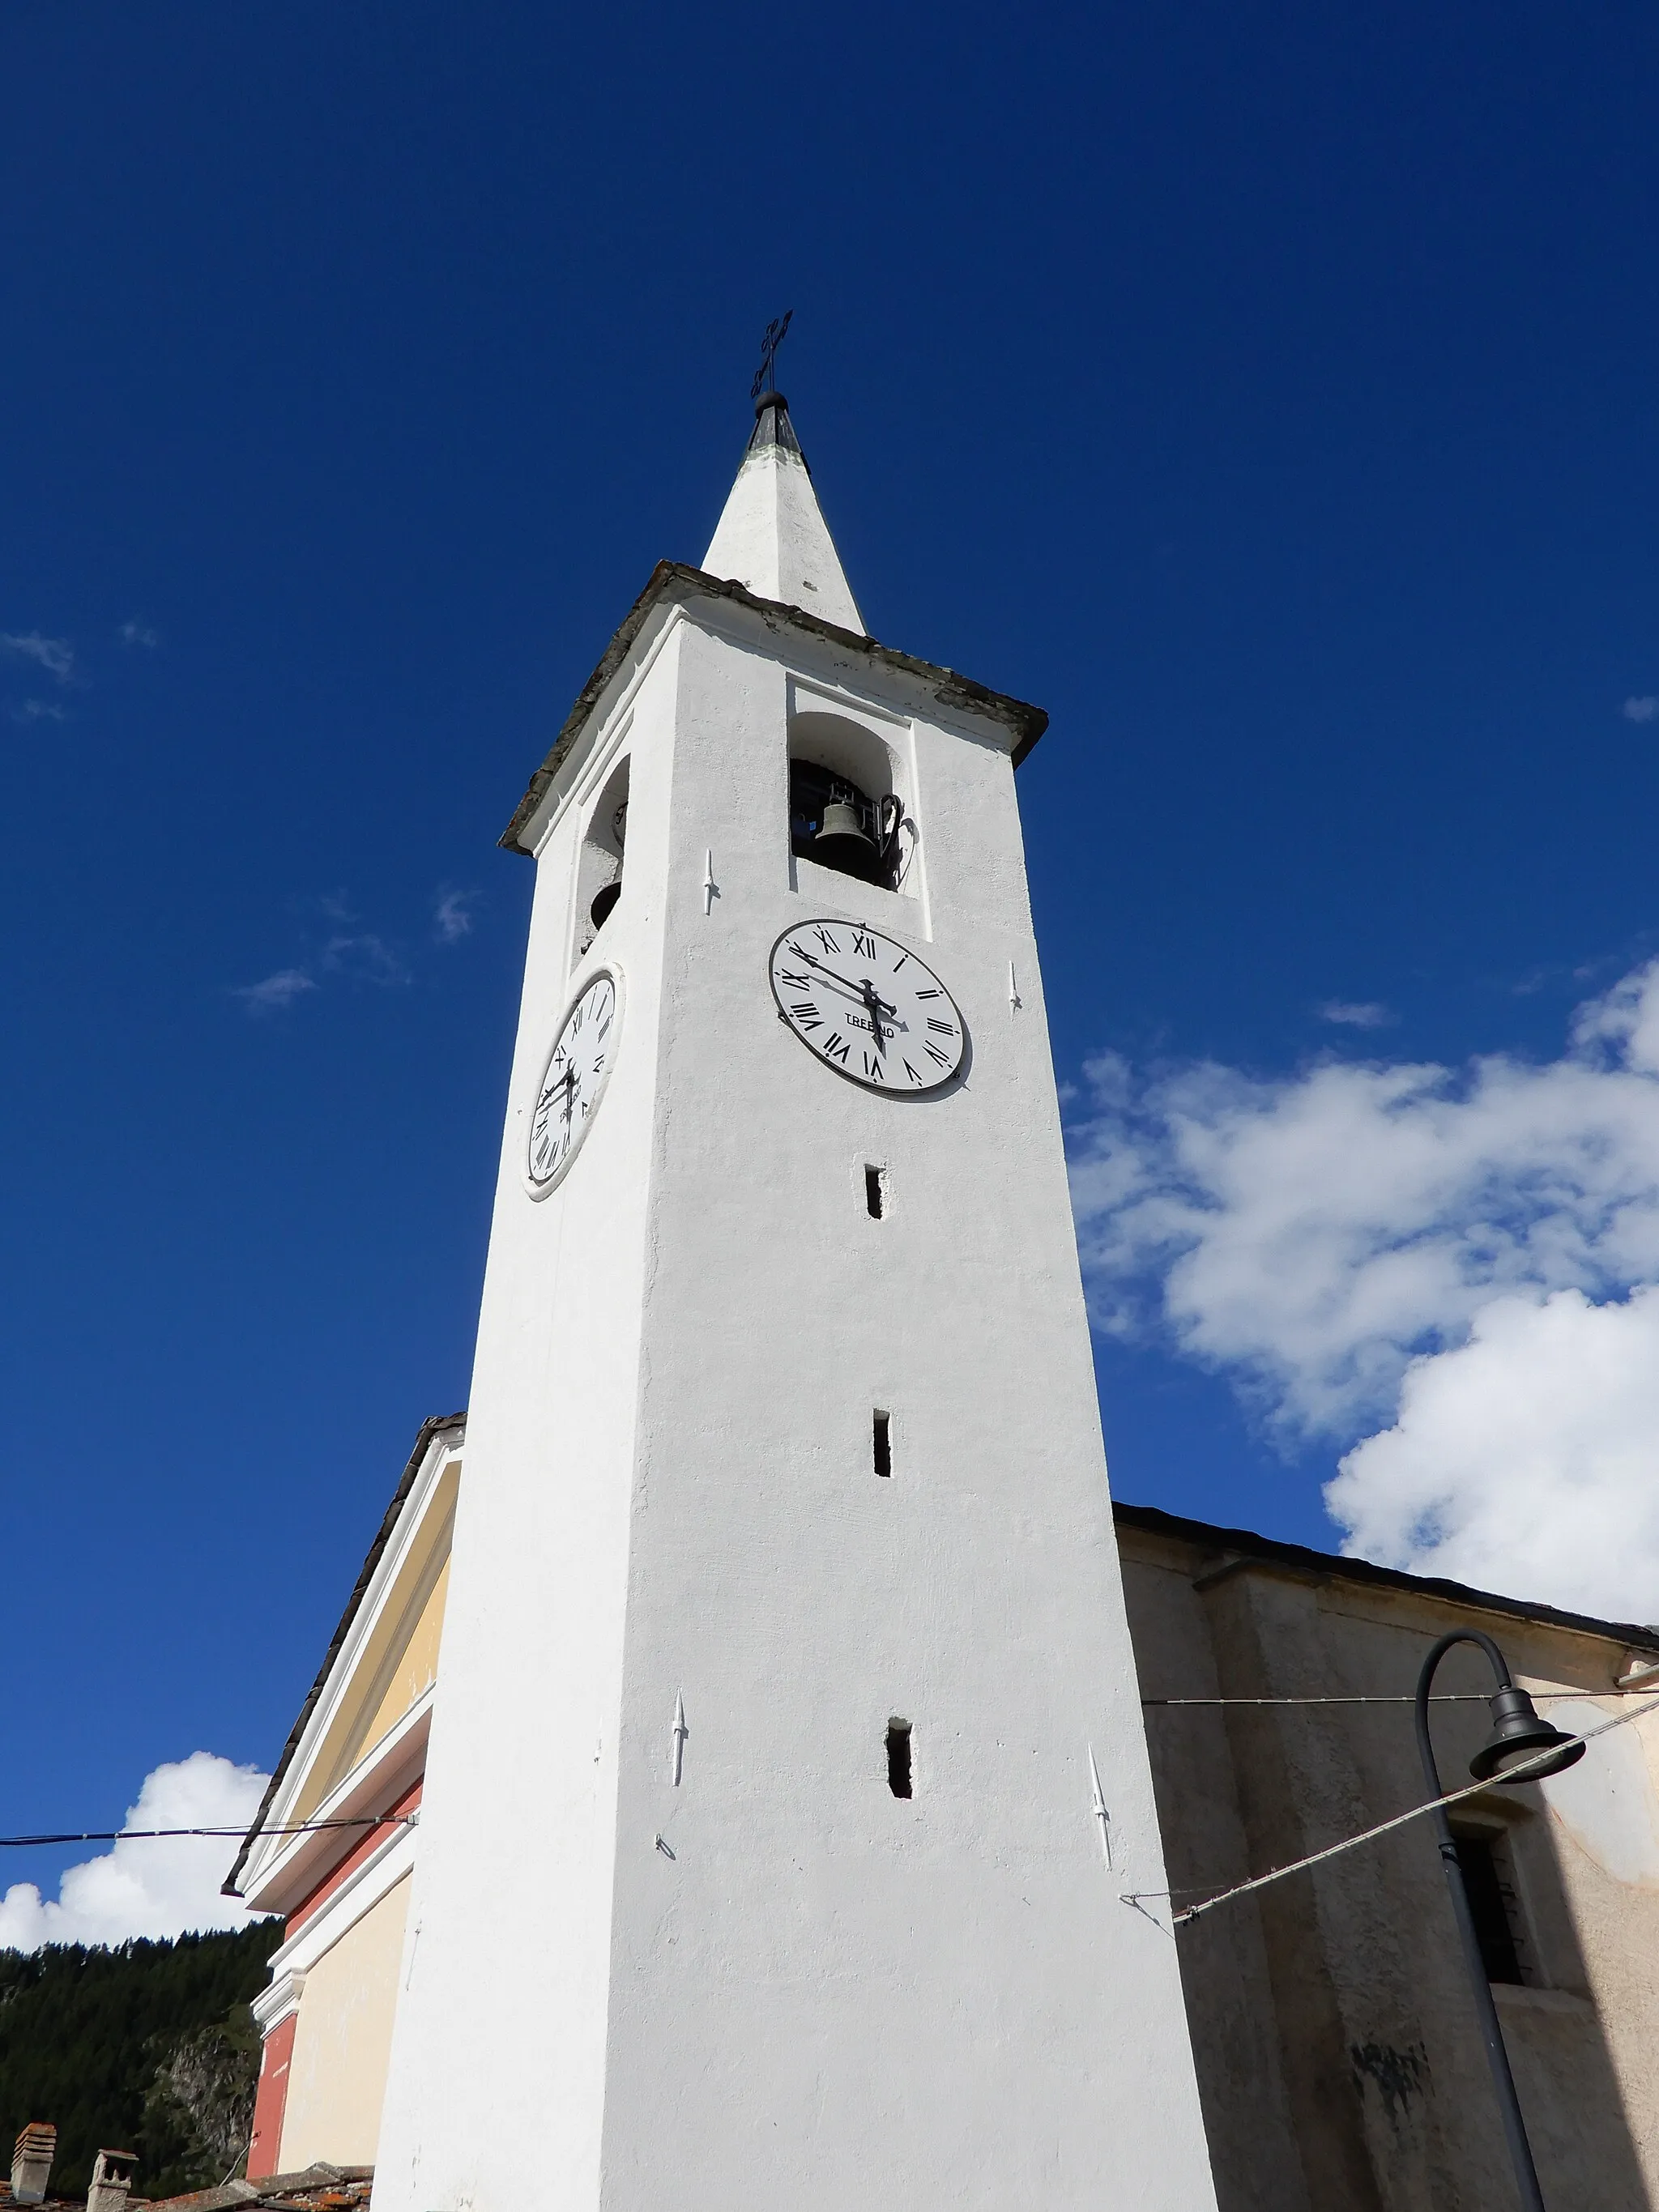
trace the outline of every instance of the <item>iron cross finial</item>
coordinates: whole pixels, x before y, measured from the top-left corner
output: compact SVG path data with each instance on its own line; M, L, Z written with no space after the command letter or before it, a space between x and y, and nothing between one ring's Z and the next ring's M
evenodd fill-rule
M776 354L784 339L793 316L793 307L780 319L775 317L769 323L762 342L762 360L751 386L751 398L758 399L764 392L775 389L775 365Z

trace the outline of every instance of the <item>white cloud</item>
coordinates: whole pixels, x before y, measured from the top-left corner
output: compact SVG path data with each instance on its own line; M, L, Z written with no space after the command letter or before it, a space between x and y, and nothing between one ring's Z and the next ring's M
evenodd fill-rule
M325 969L344 975L351 980L387 988L405 984L410 980L405 963L381 937L373 933L338 933L327 942L321 957Z
M1509 1430L1476 1418L1504 1363L1525 1357L1636 1358L1659 1319L1642 1292L1659 1279L1659 961L1579 1010L1567 1052L1544 1066L1492 1054L1457 1073L1435 1064L1327 1062L1273 1081L1207 1063L1137 1077L1115 1057L1091 1063L1094 1115L1073 1131L1074 1201L1092 1305L1103 1326L1129 1333L1155 1320L1183 1352L1226 1374L1269 1422L1292 1437L1352 1446L1329 1499L1360 1551L1419 1569L1482 1577L1532 1596L1591 1603L1579 1541L1591 1492L1608 1513L1620 1497L1630 1540L1606 1553L1595 1606L1640 1618L1659 1612L1659 1524L1646 1539L1656 1430L1636 1382L1613 1391L1607 1405L1627 1421L1622 1445L1595 1427L1588 1398L1565 1398L1560 1422L1533 1425L1535 1449L1511 1541L1483 1499L1497 1498L1516 1458Z
M61 703L36 698L27 698L9 710L12 720L26 726L46 720L61 722L66 719L66 710Z
M276 971L252 985L234 988L231 994L240 999L252 1014L283 1010L300 996L318 988L314 980L307 971L294 967Z
M139 647L148 650L155 650L160 644L159 634L148 623L137 618L131 618L119 624L118 634L121 642L129 647Z
M1318 1009L1320 1018L1330 1024L1367 1030L1391 1025L1396 1018L1386 1006L1375 1002L1355 1002L1331 1000L1322 1003Z
M1395 1424L1350 1450L1326 1497L1358 1554L1406 1566L1428 1558L1435 1572L1620 1618L1659 1615L1659 1287L1650 1285L1598 1305L1576 1290L1559 1291L1539 1304L1520 1297L1497 1298L1475 1315L1466 1345L1416 1362L1405 1373Z
M75 655L68 640L48 638L37 632L25 634L0 633L0 650L12 656L32 660L62 684L70 682L75 672Z
M470 934L474 926L474 918L471 909L471 893L446 887L437 894L434 912L434 933L439 943L452 944Z
M1621 711L1626 719L1638 724L1650 723L1659 718L1659 696L1645 695L1629 697L1625 701Z
M172 1938L186 1930L245 1926L250 1915L240 1902L219 1892L237 1846L233 1838L219 1836L125 1840L64 1872L57 1900L44 1899L34 1883L14 1884L0 1899L0 1947L31 1951L47 1942L113 1946L135 1937ZM199 1750L181 1761L161 1765L147 1776L123 1826L127 1829L205 1827L240 1832L252 1823L268 1778L254 1769Z
M335 927L318 949L313 939L307 965L291 964L252 984L232 988L231 995L240 999L252 1013L261 1014L286 1009L300 996L316 991L334 979L384 988L405 987L412 981L410 970L398 950L379 933L352 927L359 921L343 892L329 894L312 902Z

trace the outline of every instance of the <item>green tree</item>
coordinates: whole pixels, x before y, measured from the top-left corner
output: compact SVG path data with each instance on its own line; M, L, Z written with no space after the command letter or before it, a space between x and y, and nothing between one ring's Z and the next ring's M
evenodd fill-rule
M33 1954L0 1951L0 2146L8 2146L28 2120L51 2121L59 2130L53 2193L84 2194L99 2147L129 2148L138 2154L137 2194L157 2197L212 2185L223 2179L246 2147L258 2065L258 2039L247 2007L266 1981L268 1960L283 1935L281 1922L264 1921L234 1932L184 1936L173 1943L137 1941L112 1948L52 1945Z

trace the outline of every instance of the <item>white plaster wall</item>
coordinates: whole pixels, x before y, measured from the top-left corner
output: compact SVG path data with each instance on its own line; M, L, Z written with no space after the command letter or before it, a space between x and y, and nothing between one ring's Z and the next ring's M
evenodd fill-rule
M1633 1729L1598 1741L1579 1764L1540 1784L1544 1801L1577 1846L1616 1881L1659 1889L1659 1814L1644 1735ZM1615 1704L1599 1712L1581 1708L1575 1718L1578 1726L1593 1725L1619 1711Z
M516 2204L532 2172L546 2178L550 2203L597 2204L609 1972L617 1741L651 1145L676 645L671 639L639 688L629 738L634 757L624 896L587 958L568 968L579 810L560 821L539 864L469 1411L466 1482L457 1515L443 1648L443 1692L427 1766L416 1876L377 2177L379 2209ZM531 1200L521 1181L527 1118L562 1012L603 959L620 969L626 994L621 1043L601 1109L574 1170L546 1199Z
M523 1113L569 989L562 981L572 820L544 852L484 1304L409 1958L377 2190L379 2212L506 2208L533 2172L544 2202L570 2212L930 2206L1202 2211L1213 2203L1172 1942L1119 1896L1164 1885L1113 1534L1006 735L944 723L920 684L838 660L834 648L700 606L659 657L634 703L629 839L621 923L629 987L623 1055L585 1152L553 1198L534 1205L518 1180ZM909 716L928 896L892 903L963 1006L973 1045L966 1083L929 1101L870 1096L816 1064L777 1020L765 974L775 935L824 904L789 887L786 723L789 669ZM915 1797L890 1796L882 1742L891 1713L915 1724ZM1112 1819L1115 1865L1104 1865L1086 1764L1093 1742ZM872 1407L893 1414L894 1476L872 1472ZM889 1169L890 1218L867 1218L864 1163ZM682 1785L671 1783L671 1721L683 1691L689 1728ZM704 916L704 853L720 889Z
M1163 1886L1161 1856L1123 1609L1006 739L942 726L922 696L875 701L909 708L927 883L926 956L959 999L973 1042L968 1082L936 1100L873 1097L816 1064L776 1019L763 973L777 932L823 907L823 876L792 894L784 824L786 671L763 633L748 646L689 627L683 636L656 1140L624 1693L604 2204L758 2207L1197 2207L1212 2201L1173 1945L1119 1893ZM915 1798L888 1791L883 1739L890 1714L914 1723ZM1092 1740L1112 1816L1116 1867L1104 1866L1086 1765ZM869 1423L878 1405L893 1415L894 1476L872 1474ZM891 1215L874 1224L864 1205L863 1164L888 1167ZM689 1729L682 1786L672 1787L668 1726L682 1691ZM695 888L709 848L721 896L706 920ZM872 902L838 878L840 911L855 917ZM1010 961L1024 1004L1009 1007Z

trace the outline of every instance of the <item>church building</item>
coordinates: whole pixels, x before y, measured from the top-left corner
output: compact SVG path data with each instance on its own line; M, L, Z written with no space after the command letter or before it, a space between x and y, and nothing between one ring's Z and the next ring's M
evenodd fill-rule
M1441 1960L1420 1955L1447 1908L1433 1849L1409 1840L1177 1934L1173 1909L1413 1796L1393 1735L1307 1711L1334 1678L1389 1698L1450 1619L1499 1620L1542 1691L1594 1709L1659 1664L1659 1633L1529 1608L1109 1501L1014 784L1043 713L867 635L781 395L766 385L741 468L701 568L659 562L580 693L501 840L538 871L469 1410L425 1425L227 1887L287 1923L257 2015L264 2042L249 2176L372 2163L376 2212L502 2212L530 2197L567 2212L1121 2209L1139 2212L1507 2205L1501 2166L1484 2193L1479 2046ZM1516 1904L1509 1950L1523 2092L1547 2118L1546 2160L1611 2176L1598 2204L1650 2204L1658 2115L1644 2081L1654 1979L1620 1969L1620 1946L1659 1958L1659 1823L1646 1730L1630 1729L1616 1806L1569 1775L1476 1802L1469 1831ZM1253 1736L1228 1700L1281 1701Z

